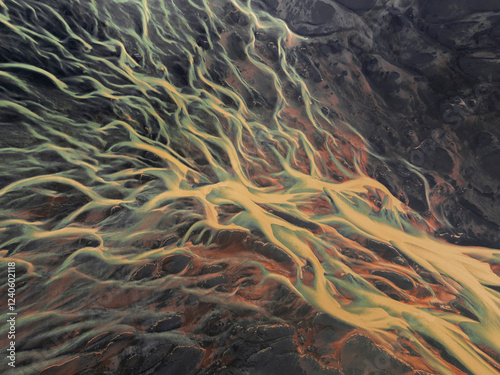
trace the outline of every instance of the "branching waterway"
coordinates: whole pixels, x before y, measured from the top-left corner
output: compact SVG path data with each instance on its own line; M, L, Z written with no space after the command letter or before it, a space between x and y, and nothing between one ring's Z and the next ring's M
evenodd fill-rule
M500 261L500 250L452 245L435 237L435 231L448 224L434 212L424 217L399 201L384 185L368 176L365 169L370 162L387 162L370 147L355 125L335 114L335 99L321 92L321 83L298 75L295 60L305 39L291 32L285 23L246 2L186 0L22 1L0 1L1 43L0 81L0 208L0 237L2 273L7 271L7 262L16 262L17 292L17 373L78 374L125 372L124 352L152 323L173 312L183 316L176 330L156 334L181 347L214 308L227 312L218 318L235 325L239 314L256 320L273 318L274 290L282 287L293 295L305 321L318 312L331 317L350 332L361 332L412 368L440 374L468 373L484 375L498 373L500 346L500 279L494 272ZM202 345L203 353L198 371L214 362L217 355L229 366L231 355L222 356ZM102 341L113 344L114 356L103 348L92 350L93 343ZM323 345L341 348L343 338ZM3 344L9 327L4 323L0 335ZM330 369L340 368L333 355ZM419 168L407 165L416 175Z

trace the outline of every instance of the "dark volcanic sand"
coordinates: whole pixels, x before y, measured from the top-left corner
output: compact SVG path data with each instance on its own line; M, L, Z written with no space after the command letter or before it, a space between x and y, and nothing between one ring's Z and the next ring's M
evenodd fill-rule
M8 314L8 262L15 262L15 339L6 317L0 333L1 348L8 348L15 340L15 360L2 354L1 372L17 374L94 374L239 375L500 374L500 142L500 5L497 1L341 0L254 0L249 3L193 0L114 1L6 0L0 4L0 252L3 295L0 306Z

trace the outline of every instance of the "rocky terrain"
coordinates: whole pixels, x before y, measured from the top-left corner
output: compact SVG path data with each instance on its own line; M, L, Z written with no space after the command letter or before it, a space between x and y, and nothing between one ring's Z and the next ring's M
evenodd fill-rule
M453 229L441 234L447 240L465 244L475 243L485 246L499 246L500 201L498 197L500 152L498 140L500 125L499 57L500 49L500 6L496 1L456 2L413 1L295 1L261 0L252 4L284 20L293 32L307 37L302 48L297 48L296 66L302 76L319 83L318 94L333 96L338 101L334 114L356 125L377 153L388 159L392 165L374 165L369 173L386 186L403 201L422 214L430 210L439 213ZM405 162L417 167L422 174L417 176ZM427 194L423 186L429 184Z
M314 375L351 375L500 374L500 252L500 5L497 1L365 0L226 0L70 1L7 0L0 3L0 243L2 290L7 295L7 263L16 262L16 367L11 369L3 357L0 370L17 374ZM0 328L1 348L8 347L8 324ZM0 308L6 313L8 299L1 299Z

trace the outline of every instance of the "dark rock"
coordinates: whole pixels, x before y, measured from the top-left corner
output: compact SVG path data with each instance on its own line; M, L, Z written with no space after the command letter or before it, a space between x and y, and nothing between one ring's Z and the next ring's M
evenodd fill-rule
M437 285L441 285L441 284L432 273L426 271L420 270L418 270L417 273L421 276L423 280L431 284Z
M202 275L209 274L219 273L226 269L228 265L226 264L228 263L219 263L221 264L216 264L204 266L201 271L201 273Z
M210 48L210 43L208 40L206 35L200 35L196 40L197 45L203 49L204 50L209 50Z
M291 351L297 347L296 343L292 337L284 337L286 338L279 339L271 344L269 348L270 348L271 351L277 355L279 355L287 353Z
M228 37L227 43L228 47L228 52L229 56L233 59L240 60L246 60L246 54L245 47L246 45L243 38L236 32L232 32Z
M172 78L173 82L177 84L182 87L189 85L189 63L184 61L175 61L174 58L168 71Z
M268 347L256 353L249 357L247 361L249 365L253 367L257 367L270 362L274 361L276 356L284 354L291 351L292 349L296 348L296 345L292 338L283 338L275 342Z
M116 337L116 334L111 332L108 332L98 335L90 340L89 340L87 344L83 350L86 352L93 352L101 350L109 344L113 337Z
M138 53L134 53L133 55L132 53L132 57L137 63L141 63L143 61L143 57L142 55Z
M285 3L276 10L277 16L286 20L291 29L299 34L307 36L318 36L331 34L337 31L355 28L361 24L356 15L335 3L320 0L309 1Z
M469 318L477 322L481 321L480 320L476 314L468 307L466 305L462 300L457 298L450 303L452 307L456 309L460 314Z
M260 326L247 332L249 336L248 335L248 340L252 342L272 341L281 338L294 335L296 331L293 327L288 325L282 324L276 324L274 325L270 325Z
M293 264L292 258L283 250L271 243L267 243L265 244L259 241L255 241L250 247L252 249L268 258L272 259L280 263Z
M402 289L409 291L415 289L415 284L410 278L405 275L398 273L394 271L384 270L376 270L371 273L374 275L382 277L392 282L397 286Z
M156 265L152 263L147 263L149 264L144 265L132 275L131 280L141 280L147 278L152 277L153 273L156 269Z
M185 303L185 305L188 306L193 306L198 304L199 302L199 297L198 297L194 295L190 295L186 298Z
M314 319L314 323L313 321L314 326L317 326L322 327L320 326L330 327L336 330L340 330L351 329L353 328L349 325L335 318L328 314L324 313L318 313Z
M220 320L220 317L215 317L215 319L211 319L208 324L206 328L206 332L208 336L215 336L219 335L224 332L227 327L226 323L225 322Z
M342 250L341 248L341 253L346 256L353 259L357 259L361 260L365 262L373 262L374 258L365 252L357 249L351 248L343 248Z
M165 357L162 364L155 370L155 374L162 375L170 375L174 374L191 375L196 373L196 370L204 356L204 350L194 346L177 346Z
M312 342L316 353L321 356L328 356L334 354L334 349L332 343L337 342L343 336L333 329L327 328L322 330L316 335L314 337Z
M451 173L453 169L454 165L453 159L451 157L449 153L446 149L440 147L435 150L435 155L431 161L431 165L433 169L440 173L447 174Z
M248 16L244 15L239 9L235 9L229 13L228 18L231 24L237 24L241 26L245 26L248 25L249 21Z
M424 213L427 212L429 208L427 204L426 200L421 197L418 197L413 195L409 195L408 198L408 206L420 213Z
M213 66L208 69L208 73L209 73L211 79L216 83L224 86L225 84L225 80L228 76L229 71L229 67L223 62L219 60Z
M322 1L315 1L312 8L311 19L311 23L316 24L324 24L330 21L333 17L335 13L335 10L332 5Z
M494 0L484 0L472 2L465 0L458 0L452 3L444 2L434 2L419 0L423 5L421 9L421 16L428 22L444 22L454 20L467 15L473 12L486 11L498 11L500 8L499 4Z
M500 180L500 148L490 152L480 157L479 164L480 166L488 175L496 180Z
M380 155L385 155L387 151L387 147L386 144L383 139L379 136L374 135L369 138L370 143L372 144L374 148L378 151Z
M429 139L431 138L424 140L419 147L420 150L427 156L433 156L435 153L437 146L433 139Z
M438 351L443 359L449 363L455 366L462 371L467 374L472 374L461 362L461 361L454 356L440 343L434 339L428 336L422 334L422 336L427 343L433 348Z
M411 368L396 357L377 345L369 338L360 334L355 334L348 339L343 345L341 355L341 368L345 375L381 372L392 374L401 374L409 372Z
M425 27L428 27L427 33L448 48L462 52L471 53L475 51L479 51L490 50L496 47L496 42L494 36L494 18L486 17L479 15L470 14L462 18L444 24L440 23L427 23Z
M404 190L408 197L408 205L417 211L422 213L428 210L425 187L424 183L420 179L416 174L412 174L405 181L404 186Z
M159 365L164 357L167 356L173 345L169 343L165 344L161 344L157 346L150 348L146 353L142 352L142 364L140 368L140 373L145 372Z
M410 156L410 162L414 165L419 167L424 165L425 161L425 156L424 152L418 149L415 149L411 151Z
M266 5L272 10L276 10L279 4L279 0L263 0Z
M385 281L380 280L376 280L372 283L376 288L385 294L389 297L397 301L408 302L408 297L404 294L399 291L393 286L387 282Z
M243 231L229 230L220 230L215 237L215 242L216 242L222 246L226 246L230 244L242 242L247 236L247 233Z
M484 131L482 131L478 133L479 134L475 137L475 141L474 143L475 147L481 150L486 147L490 146L494 141L494 137L490 132Z
M264 367L266 371L262 374L268 374L272 372L277 373L284 373L292 375L297 375L308 374L305 370L301 368L300 357L296 353L288 355L280 356L276 357Z
M256 345L256 343L241 339L236 339L230 345L231 350L238 359L246 361L249 357L256 353L260 350L260 347Z
M273 42L271 41L266 44L266 50L268 51L268 55L271 59L273 61L278 61L279 57L279 47Z
M175 274L179 273L184 270L189 263L191 258L185 255L179 254L174 254L176 255L169 256L163 259L162 263L162 267L165 272L169 274Z
M224 276L216 276L216 277L205 280L199 283L198 286L202 288L209 289L219 285L224 284L228 282L228 279Z
M181 327L182 325L182 316L179 314L177 314L162 320L159 320L152 328L151 326L151 331L156 332L164 332L176 329Z
M300 364L300 356L296 353L291 353L283 355L273 356L271 353L267 354L265 358L263 354L262 357L266 360L255 364L251 371L252 374L260 375L275 374L280 373L292 375L306 375L306 372L302 368Z
M352 1L346 0L336 0L337 2L350 9L356 11L365 11L370 9L376 5L377 0L350 0Z
M482 80L486 77L490 78L494 82L500 81L500 64L498 56L486 57L475 57L467 56L459 58L459 66L465 74L478 80Z
M368 249L373 251L385 259L391 260L392 259L397 258L401 256L400 252L394 247L393 246L379 241L368 239L366 242L366 246Z
M317 375L344 375L338 370L334 369L326 368L313 358L309 356L302 356L299 360L299 364L304 371L306 375L312 374Z
M310 230L314 231L319 229L319 225L313 222L304 220L285 212L276 210L277 209L272 209L264 206L265 209L272 214L279 217L288 222L294 225Z

